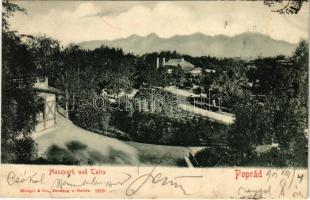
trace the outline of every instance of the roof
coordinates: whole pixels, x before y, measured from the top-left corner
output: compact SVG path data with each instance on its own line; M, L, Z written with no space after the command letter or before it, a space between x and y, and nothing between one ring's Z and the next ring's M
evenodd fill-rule
M255 147L255 151L258 153L264 153L269 151L273 148L278 148L279 146L279 144L277 143L273 143L271 144L259 145Z
M44 73L39 71L35 71L37 72L31 72L20 75L14 76L13 79L24 79L31 78L40 77L44 77L48 75Z
M210 73L215 73L217 71L213 69L204 69L205 72Z
M35 90L39 92L49 93L56 94L63 94L65 93L60 90L56 88L48 86L48 88L38 88L34 87L34 91Z
M201 74L202 72L202 68L198 68L200 67L196 68L192 70L191 71L192 74Z
M204 71L208 73L215 73L216 71L217 70L209 69L203 69L199 67L197 68L196 68L192 70L191 71L192 74L201 74L203 70Z
M184 70L189 71L194 69L195 67L194 65L184 60L184 58L179 58L181 59L171 59L163 65L168 66L175 66L175 67L179 66Z

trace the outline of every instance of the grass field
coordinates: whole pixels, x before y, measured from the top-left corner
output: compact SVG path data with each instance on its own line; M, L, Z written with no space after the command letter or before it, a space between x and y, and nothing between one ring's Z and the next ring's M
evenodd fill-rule
M57 116L57 128L54 130L35 138L38 145L39 153L38 151L39 156L45 157L49 157L56 160L69 159L77 160L81 165L88 164L91 160L92 164L101 165L103 164L108 165L152 165L156 164L164 166L183 166L183 162L184 156L188 155L189 149L185 147L180 147L159 145L147 144L125 141L123 141L105 136L82 129L76 126L68 120L60 116ZM75 145L71 145L73 141Z

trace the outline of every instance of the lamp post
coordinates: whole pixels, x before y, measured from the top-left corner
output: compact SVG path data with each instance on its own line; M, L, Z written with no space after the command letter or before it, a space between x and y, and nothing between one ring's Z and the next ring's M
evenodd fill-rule
M219 110L217 111L221 111L221 97L219 93L217 94L215 94L211 97L215 99L215 98L217 98L219 102L219 107L218 105ZM214 103L215 103L215 101L214 99ZM214 105L215 107L217 106L215 105Z
M152 91L151 94L151 109L150 107L152 113L153 111L154 113L155 108L155 104L154 91L155 90L152 86L151 91Z
M209 101L209 112L210 110L210 102L211 104L210 100L210 96L211 98L210 91L213 89L209 89L209 93L208 97Z

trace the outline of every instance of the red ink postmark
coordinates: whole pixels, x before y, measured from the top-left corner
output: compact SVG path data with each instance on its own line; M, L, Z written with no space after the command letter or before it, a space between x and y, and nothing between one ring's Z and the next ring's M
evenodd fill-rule
M262 178L262 172L261 168L260 170L243 170L235 169L235 178L236 180L240 179L244 179L246 180L252 178Z

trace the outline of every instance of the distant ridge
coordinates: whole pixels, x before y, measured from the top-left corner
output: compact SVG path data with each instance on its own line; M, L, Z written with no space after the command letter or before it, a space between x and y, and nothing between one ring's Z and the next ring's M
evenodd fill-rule
M83 49L94 49L103 45L111 47L115 47L122 48L126 53L131 52L140 55L147 53L170 50L171 51L176 51L179 53L187 54L193 56L207 56L207 55L219 57L243 57L245 58L262 56L261 57L275 56L280 54L285 55L291 55L298 44L287 43L289 42L274 39L264 34L247 32L232 37L221 35L211 36L200 33L196 33L189 35L176 35L169 38L161 38L154 33L144 36L132 35L126 38L117 39L109 41L110 40L100 40L86 41L77 44Z

